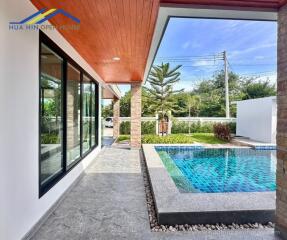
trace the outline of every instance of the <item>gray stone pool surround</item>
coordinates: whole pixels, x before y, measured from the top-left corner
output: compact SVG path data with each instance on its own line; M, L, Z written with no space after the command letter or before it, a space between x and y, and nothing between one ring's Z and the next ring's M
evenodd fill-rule
M209 224L223 223L228 224L236 223L240 224L256 222L261 223L273 222L275 217L275 201L276 197L275 192L257 192L247 193L243 192L233 193L180 193L172 179L169 175L158 154L155 149L156 146L201 146L198 144L150 144L143 144L143 150L154 197L159 224ZM221 147L217 146L213 148L245 148L236 146L227 146Z

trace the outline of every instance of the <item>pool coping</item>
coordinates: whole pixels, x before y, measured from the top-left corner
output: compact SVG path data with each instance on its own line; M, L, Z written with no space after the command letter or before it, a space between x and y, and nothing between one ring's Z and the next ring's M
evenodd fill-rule
M143 144L142 146L155 203L156 210L159 224L212 224L221 223L230 224L234 222L239 224L255 222L265 223L274 221L275 215L275 210L276 192L257 192L247 193L243 192L237 193L180 193L172 179L169 175L158 154L154 148L159 146L168 147L180 146L184 147L193 146L207 147L199 144ZM209 146L206 148L249 148L251 147L228 146L217 146L213 147Z

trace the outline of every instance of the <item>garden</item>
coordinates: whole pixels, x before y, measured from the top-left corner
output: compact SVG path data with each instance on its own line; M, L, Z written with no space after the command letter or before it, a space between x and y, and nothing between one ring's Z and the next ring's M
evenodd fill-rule
M234 134L236 126L235 123L222 124L220 123L215 124L213 123L201 123L199 122L188 124L188 122L180 122L178 121L173 124L171 130L171 134L164 136L160 136L156 134L156 121L147 121L141 123L142 133L142 144L154 144L158 143L163 144L175 144L179 143L186 144L196 143L217 144L223 144L228 143L231 139L232 134ZM121 134L117 140L119 142L124 142L129 141L130 137L130 122L126 121L120 124L120 134Z
M216 124L213 122L197 122L177 121L176 119L180 117L184 117L188 119L196 117L223 117L227 116L227 112L225 104L225 76L223 71L216 73L212 79L205 80L194 86L193 90L188 92L183 89L175 90L174 86L180 79L180 72L181 64L171 69L169 63L154 66L145 85L142 89L142 117L153 117L158 116L158 123L164 122L168 115L172 123L171 130L167 133L160 136L156 135L156 121L142 121L142 143L201 143L220 144L229 142L236 129L235 123L231 122L226 124ZM264 81L258 80L253 77L243 77L233 72L228 72L229 86L229 102L272 96L276 93L275 85L268 80ZM120 105L120 117L130 117L130 106L131 92L129 91L121 98ZM130 122L125 121L120 124L120 133L119 142L128 140L130 132ZM103 117L111 117L113 107L111 103L103 108ZM231 117L236 117L236 106L231 104L229 113Z

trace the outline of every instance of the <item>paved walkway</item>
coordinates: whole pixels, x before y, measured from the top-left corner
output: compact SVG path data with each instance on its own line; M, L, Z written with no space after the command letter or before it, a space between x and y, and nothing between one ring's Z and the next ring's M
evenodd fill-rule
M174 233L155 233L150 231L142 174L140 164L140 160L139 151L116 148L105 148L86 171L86 174L79 182L66 196L63 200L32 239L37 240L111 240L131 239L132 240L154 240L152 239L181 240L193 239L200 240L223 239L241 240L245 239L250 240L265 239L263 240L275 239L272 229L262 230L251 230L225 231Z

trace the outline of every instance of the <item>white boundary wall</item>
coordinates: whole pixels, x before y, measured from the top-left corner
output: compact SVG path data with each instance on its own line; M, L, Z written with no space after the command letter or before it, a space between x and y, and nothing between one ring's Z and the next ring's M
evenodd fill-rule
M277 108L276 97L267 97L265 98L261 98L242 101L237 101L237 116L236 133L237 135L247 137L251 139L268 143L276 143L276 132L277 112Z
M91 162L100 150L100 147L97 148L84 159L43 196L39 199L38 185L39 181L38 137L39 133L38 121L39 83L39 35L38 31L10 31L8 23L11 21L18 21L38 11L29 1L9 0L0 0L0 7L0 109L1 114L0 121L0 160L1 164L0 171L0 239L7 240L19 240L32 228L49 209L61 196ZM68 42L55 30L46 33L57 44L84 69L99 82L102 82L98 75L93 70ZM101 129L99 127L99 138L101 135ZM99 140L99 147L101 145L100 138Z
M236 122L236 118L212 117L177 117L173 117L172 120L183 122L201 122L201 123L205 122L222 123ZM157 121L157 118L155 117L141 117L141 121ZM130 121L130 117L120 117L120 121L122 122L126 121Z

